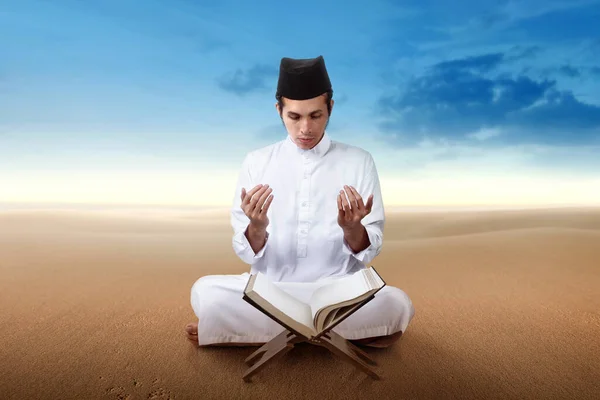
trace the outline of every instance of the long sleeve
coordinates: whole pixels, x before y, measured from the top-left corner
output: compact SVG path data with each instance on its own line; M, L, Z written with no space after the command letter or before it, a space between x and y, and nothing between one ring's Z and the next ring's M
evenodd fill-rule
M385 219L385 215L378 173L373 158L369 155L367 158L365 172L365 178L362 183L357 189L365 204L369 196L373 193L373 204L371 212L362 219L361 223L364 225L369 238L370 244L367 248L357 253L352 252L352 250L344 238L343 252L351 255L367 266L380 253L383 243L383 234Z
M231 213L231 223L233 230L232 246L235 252L242 261L248 264L254 264L263 256L268 245L268 239L269 235L267 232L267 240L264 246L256 254L253 250L245 234L251 220L245 214L241 207L241 189L244 187L247 193L255 186L252 182L251 173L251 153L244 158L238 178Z

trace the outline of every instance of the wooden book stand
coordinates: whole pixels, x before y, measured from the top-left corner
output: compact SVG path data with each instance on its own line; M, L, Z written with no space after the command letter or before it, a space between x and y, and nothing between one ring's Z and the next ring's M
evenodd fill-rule
M262 346L250 355L244 362L251 367L243 374L243 381L250 382L252 376L260 370L270 361L282 356L294 347L295 344L305 342L324 347L330 350L334 354L350 363L374 379L380 379L380 376L367 364L376 365L376 363L362 350L338 334L332 331L333 328L365 304L374 298L375 294L369 297L348 310L333 324L317 335L311 338L306 337L290 327L269 313L245 295L244 294L243 299L251 304L273 319L287 329Z

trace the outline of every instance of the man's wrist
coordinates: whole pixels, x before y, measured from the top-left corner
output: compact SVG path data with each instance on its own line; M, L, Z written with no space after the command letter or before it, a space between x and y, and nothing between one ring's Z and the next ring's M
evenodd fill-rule
M359 224L352 227L348 227L342 228L344 235L344 236L355 237L361 236L363 232L365 229L364 225L360 224Z
M247 228L246 232L246 236L249 242L252 249L257 254L259 250L263 248L266 242L266 237L267 233L266 231L266 227L256 227L250 223Z
M365 249L370 246L370 241L365 227L361 223L355 227L343 229L344 238L354 253L357 253Z
M266 227L257 227L251 223L250 222L247 229L248 235L252 237L253 238L264 238L266 235Z

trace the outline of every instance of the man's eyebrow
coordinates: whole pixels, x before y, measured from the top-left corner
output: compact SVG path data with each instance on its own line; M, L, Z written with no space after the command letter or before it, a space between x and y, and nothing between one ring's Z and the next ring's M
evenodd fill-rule
M312 115L313 114L320 113L323 111L320 109L316 109L318 110L315 110L309 113ZM289 115L293 115L298 116L299 114L295 112L291 111L288 111L287 114Z

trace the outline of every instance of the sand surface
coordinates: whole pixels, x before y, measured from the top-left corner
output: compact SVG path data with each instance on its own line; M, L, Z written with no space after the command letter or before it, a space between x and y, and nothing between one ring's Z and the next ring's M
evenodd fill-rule
M193 281L207 274L240 273L248 269L231 250L231 232L227 212L162 211L112 212L65 210L0 210L0 399L273 399L292 398L338 399L599 399L600 391L600 209L551 209L531 210L388 213L383 250L373 263L389 284L402 288L413 300L417 314L402 339L389 349L366 349L377 362L382 381L373 381L324 349L308 345L299 346L258 374L250 384L243 382L244 360L254 348L197 348L184 337L183 326L195 318L188 299Z

